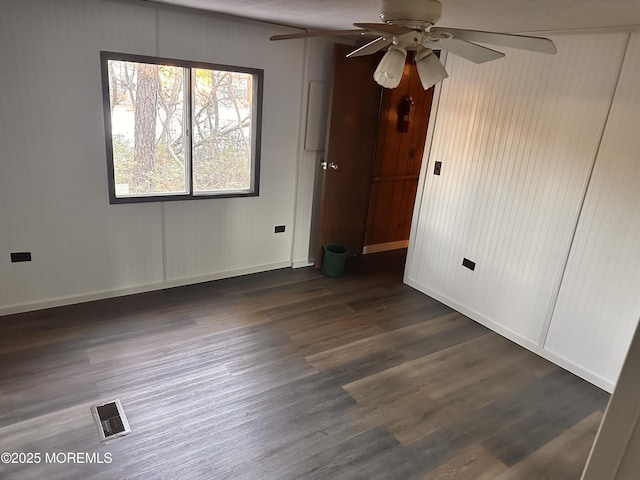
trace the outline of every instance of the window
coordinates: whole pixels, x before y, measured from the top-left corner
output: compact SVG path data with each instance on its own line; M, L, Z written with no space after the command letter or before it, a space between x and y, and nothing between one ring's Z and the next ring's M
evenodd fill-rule
M258 195L263 70L106 52L101 52L110 202L117 203Z

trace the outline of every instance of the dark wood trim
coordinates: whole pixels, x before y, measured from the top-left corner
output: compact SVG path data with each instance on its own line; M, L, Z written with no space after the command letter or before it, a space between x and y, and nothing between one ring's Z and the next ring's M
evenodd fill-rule
M418 180L420 176L416 175L401 175L399 176L394 176L376 177L372 177L371 180L373 182L400 181L407 180Z

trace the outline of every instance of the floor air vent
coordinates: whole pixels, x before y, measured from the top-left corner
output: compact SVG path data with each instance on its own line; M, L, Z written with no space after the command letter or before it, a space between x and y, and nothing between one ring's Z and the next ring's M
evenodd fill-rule
M118 399L100 405L92 406L91 410L97 425L101 441L103 442L124 436L131 432L130 427L123 410L120 400Z

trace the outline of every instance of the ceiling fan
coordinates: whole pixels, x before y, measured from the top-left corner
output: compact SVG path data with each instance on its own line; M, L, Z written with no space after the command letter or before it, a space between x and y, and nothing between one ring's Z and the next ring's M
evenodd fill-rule
M416 51L414 58L422 84L425 90L449 76L433 50L443 50L477 63L482 63L502 58L505 53L477 44L480 43L527 50L543 53L556 54L556 47L550 39L539 37L442 27L435 26L441 17L442 7L440 0L382 0L380 17L384 23L354 23L357 29L345 30L314 30L298 33L271 36L270 40L280 40L324 36L350 35L375 36L379 37L349 53L346 57L354 57L372 54L389 47L374 74L374 80L385 88L394 88L399 85L408 51Z

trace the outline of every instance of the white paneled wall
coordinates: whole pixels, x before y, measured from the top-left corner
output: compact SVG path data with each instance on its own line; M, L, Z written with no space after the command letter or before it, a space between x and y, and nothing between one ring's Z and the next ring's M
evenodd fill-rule
M443 82L432 144L424 172L424 190L419 200L417 222L405 276L407 283L439 299L533 350L540 351L539 341L550 318L591 170L593 166L616 84L628 35L615 33L595 35L562 35L555 38L559 54L552 56L511 50L503 60L477 66L451 55L446 58L450 78ZM473 272L461 266L464 256L477 263ZM442 176L432 175L434 161L442 161Z
M261 68L265 70L264 85L260 197L222 199L207 201L169 202L164 205L165 219L166 276L168 281L201 277L209 275L222 276L227 272L249 269L267 269L291 265L291 259L296 180L296 168L299 138L305 131L298 126L302 104L302 81L304 62L304 42L272 42L268 40L271 32L258 23L226 21L212 29L210 17L185 12L160 10L158 17L158 55L162 56ZM290 226L283 234L274 234L274 225Z
M595 375L615 383L619 374L640 314L640 34L636 33L631 38L622 72L582 213L545 346L549 350L590 371Z
M154 283L162 280L161 229L160 206L148 204L121 208L108 205L99 59L99 50L134 50L143 54L155 54L155 16L153 10L135 5L118 5L101 2L51 1L4 2L0 19L0 103L0 204L3 211L0 228L3 249L0 253L0 311L7 307L69 297ZM9 252L32 251L32 263L10 263Z
M272 26L149 3L100 0L8 0L3 3L0 24L0 220L0 314L274 268L292 264L294 220L310 229L311 203L295 211L301 139L304 132L304 98L306 71L311 69L320 81L328 79L327 55L315 55L325 46L306 52L304 41L271 43L267 38L278 31ZM99 55L101 50L153 55L260 68L265 70L260 197L159 203L109 205L108 198ZM10 263L9 252L32 251L33 261L29 263ZM302 188L312 194L314 169L306 166ZM308 236L300 235L299 251L308 251ZM287 225L286 233L274 234L274 225Z

